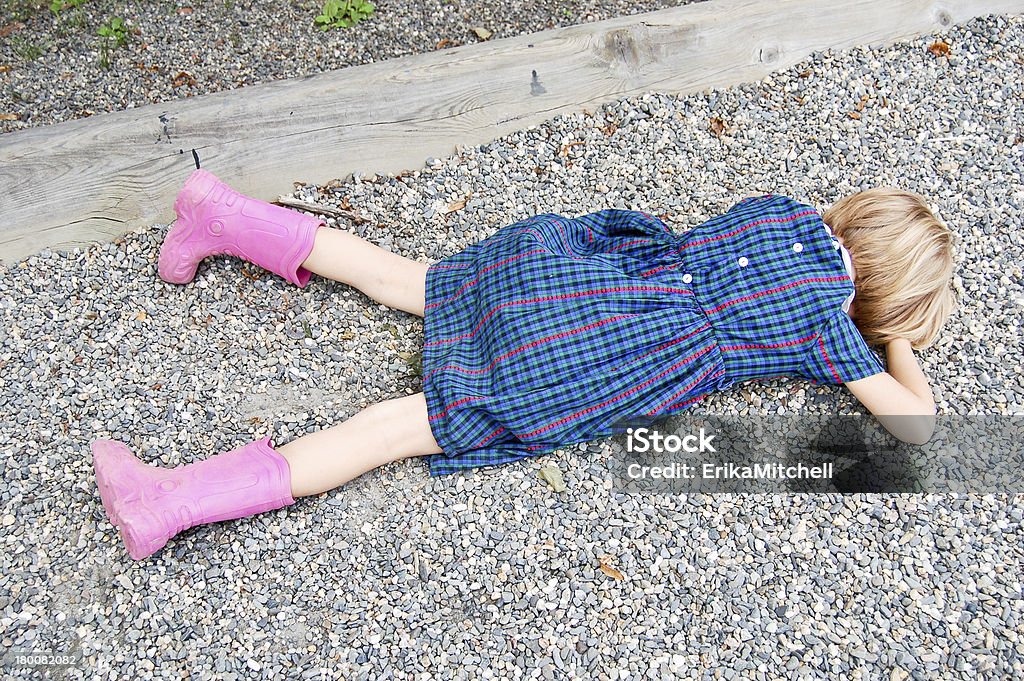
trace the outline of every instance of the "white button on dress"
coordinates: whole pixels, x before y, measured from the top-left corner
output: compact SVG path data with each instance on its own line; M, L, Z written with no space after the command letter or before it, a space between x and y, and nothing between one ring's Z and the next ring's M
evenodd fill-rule
M747 258L742 256L738 259L738 262L739 266L743 267L747 266L748 262L749 262Z
M834 249L839 250L841 245L838 240L832 240L832 244Z
M690 283L692 280L692 275L688 273L687 273L683 275L682 279L684 283Z
M803 245L799 242L797 242L793 244L793 250L798 253L802 251L803 249Z

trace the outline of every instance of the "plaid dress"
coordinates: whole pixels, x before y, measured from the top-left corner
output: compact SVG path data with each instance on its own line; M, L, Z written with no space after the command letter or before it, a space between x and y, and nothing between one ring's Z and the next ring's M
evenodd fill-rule
M750 379L783 376L803 378L813 383L843 383L885 371L846 312L854 292L843 249L815 209L778 194L744 199L725 213L683 233L672 232L661 220L642 212L610 208L573 218L547 212L501 228L490 236L431 265L427 271L424 322L423 385L431 430L443 453L429 456L430 475L448 474L465 468L505 463L624 431L616 424L627 418L659 418L682 410L708 394Z

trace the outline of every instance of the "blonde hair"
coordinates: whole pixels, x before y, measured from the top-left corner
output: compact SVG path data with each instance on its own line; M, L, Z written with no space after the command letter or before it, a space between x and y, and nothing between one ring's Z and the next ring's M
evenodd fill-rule
M941 328L956 307L957 301L950 286L954 265L954 233L932 213L923 197L913 192L890 188L875 188L842 198L823 214L823 219L842 240L853 260L856 292L852 313L854 321L869 344L883 344L895 338L907 338L915 349L927 348L937 337Z

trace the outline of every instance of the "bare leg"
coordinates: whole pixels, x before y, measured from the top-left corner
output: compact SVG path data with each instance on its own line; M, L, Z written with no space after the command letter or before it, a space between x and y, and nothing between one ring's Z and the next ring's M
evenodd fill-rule
M425 301L425 278L428 264L409 259L381 248L355 235L334 228L321 227L316 232L313 250L301 266L317 274L355 287L378 302L423 317Z
M317 494L334 488L386 463L403 458L442 452L429 427L425 398L423 392L412 395L385 401L366 408L340 424L299 438L275 448L288 462L291 470L292 494L293 498Z

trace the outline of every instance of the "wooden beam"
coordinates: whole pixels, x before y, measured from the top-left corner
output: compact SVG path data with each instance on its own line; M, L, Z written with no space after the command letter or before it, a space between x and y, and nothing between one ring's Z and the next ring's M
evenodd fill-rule
M564 113L593 110L605 102L648 91L687 93L761 79L772 71L789 67L815 51L891 41L946 28L981 14L1024 14L1024 0L846 0L826 3L819 0L712 0L700 3L347 68L341 70L164 103L0 135L0 260L11 262L47 247L66 248L118 236L141 226L171 221L173 198L194 166L188 150L197 148L204 166L244 193L268 199L289 191L293 180L324 183L356 171L384 173L422 167L425 157L450 155L455 144L477 145Z

